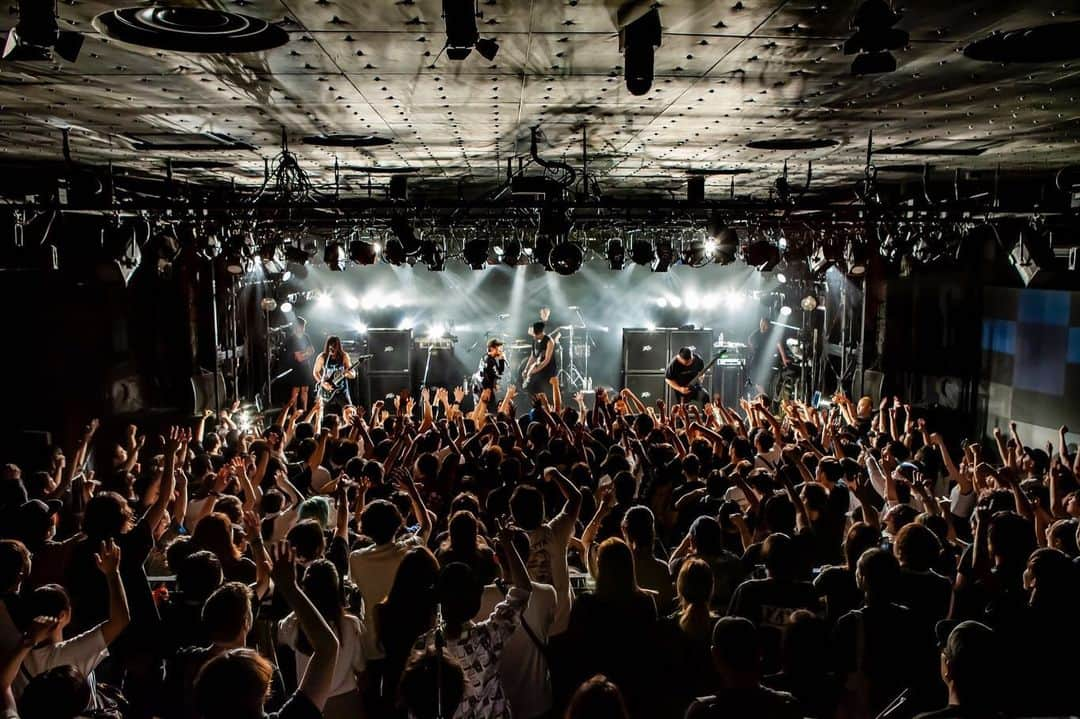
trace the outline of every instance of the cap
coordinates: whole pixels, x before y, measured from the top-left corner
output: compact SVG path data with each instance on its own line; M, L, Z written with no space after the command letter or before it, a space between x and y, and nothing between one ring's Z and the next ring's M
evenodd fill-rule
M488 349L504 345L503 341L497 338L493 338L488 340L487 345Z
M63 503L58 500L53 500L43 501L39 499L32 499L22 504L19 508L19 513L23 515L38 516L44 519L56 514L60 512L63 508Z

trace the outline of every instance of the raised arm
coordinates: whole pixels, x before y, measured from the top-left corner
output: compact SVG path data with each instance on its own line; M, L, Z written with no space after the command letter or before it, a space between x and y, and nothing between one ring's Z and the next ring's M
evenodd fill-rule
M300 627L312 649L311 656L303 676L299 683L298 692L305 696L321 714L330 695L339 647L335 634L311 601L296 583L294 551L287 542L281 542L271 550L273 580L276 588L297 617Z
M176 457L181 441L181 429L175 426L170 428L168 437L166 441L163 471L157 496L155 501L144 516L145 521L149 522L151 528L156 527L161 521L169 505L172 501L175 490L175 471Z
M126 595L119 569L121 557L121 552L118 546L111 539L106 542L101 543L100 549L95 555L95 559L98 569L104 574L108 588L109 602L109 618L99 627L106 645L111 644L130 623L130 613Z
M412 510L419 524L418 536L425 546L429 541L433 526L431 518L411 476L404 468L399 474L399 483L401 487L408 495Z

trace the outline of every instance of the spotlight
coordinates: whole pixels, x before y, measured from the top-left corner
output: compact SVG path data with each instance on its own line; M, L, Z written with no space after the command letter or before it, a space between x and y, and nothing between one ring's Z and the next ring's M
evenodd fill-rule
M337 242L327 242L324 252L324 262L331 271L342 271L345 261L343 249L341 244Z
M675 258L675 253L674 248L670 240L656 240L656 260L653 266L653 272L667 272Z
M805 295L800 302L800 307L807 312L812 312L818 307L818 299L813 295Z
M429 338L434 339L441 338L447 335L447 327L444 323L436 322L431 324L428 328L426 336Z
M544 266L545 271L551 271L553 268L551 264L551 255L553 248L553 243L551 237L545 234L541 234L537 236L533 253L534 261Z
M358 299L354 296L350 294L345 294L342 301L346 308L350 310L355 310L359 308L360 303Z
M375 263L379 250L378 245L364 240L352 240L349 244L349 257L351 261L358 265L371 265Z
M407 258L406 249L403 242L395 237L387 240L383 253L384 259L390 264L396 266L401 266L406 262Z
M856 240L852 240L848 245L846 249L845 256L849 276L856 277L861 277L866 274L868 266L868 259L869 252L866 244Z
M502 260L507 266L516 266L521 262L522 252L522 245L520 241L516 239L512 239L504 246Z
M715 249L713 254L714 260L717 264L726 265L731 263L735 260L738 250L739 245L737 232L734 228L727 226L723 226L715 235L716 242Z
M886 0L865 0L856 12L851 24L858 29L844 44L843 50L846 55L859 53L851 67L852 74L860 75L893 72L896 68L896 61L888 50L900 50L908 44L909 36L907 32L892 27L901 19L901 15L892 9Z
M282 312L288 314L293 311L293 305L290 301L286 301L280 304L280 308Z
M631 258L634 263L640 265L649 265L653 263L656 257L654 249L651 243L646 240L635 240L631 249Z
M769 272L777 265L780 259L780 255L779 248L770 241L763 239L758 239L749 243L745 249L744 254L747 265L757 268L760 272Z
M332 302L332 295L329 293L324 291L318 293L315 298L316 307L323 308L327 308L331 306Z
M476 49L482 57L489 61L493 61L499 50L499 44L493 39L484 38L477 40L475 45Z
M292 245L287 245L284 250L284 253L286 261L291 264L306 265L310 259L309 253L300 247Z
M828 242L823 242L816 247L809 260L809 268L812 274L816 276L824 272L838 262L843 261L843 250Z
M361 321L358 321L353 324L353 330L359 334L365 334L368 330L367 324Z
M673 295L669 295L667 298L668 303L672 308L677 309L682 307L683 303L682 299L680 297Z
M560 274L565 275L572 275L581 267L584 257L584 253L581 247L577 243L569 242L565 242L553 248L550 254L550 262L553 269Z
M55 3L48 0L19 0L19 21L16 27L10 30L2 54L2 59L10 61L52 61L52 50L69 62L75 63L84 41L84 36L80 33L72 31L61 31L57 20Z
M410 330L414 328L415 322L415 318L408 317L401 320L398 325L397 329L402 330Z
M626 259L625 247L621 239L613 239L608 242L606 250L606 256L608 263L610 269L616 271L623 269Z
M402 248L404 255L412 256L420 249L420 243L406 217L402 215L394 215L390 221L390 228L395 237L399 242ZM387 241L386 253L389 253L390 241Z
M441 247L438 242L431 240L425 240L421 243L420 250L420 260L430 271L435 272L443 271L445 268L445 258Z
M484 239L473 239L465 243L463 250L463 256L466 263L474 270L481 270L487 265L488 259L489 241Z
M800 260L790 260L786 259L776 266L776 276L778 281L782 284L799 284L809 281L809 271L805 263Z
M489 62L494 59L499 49L498 43L492 39L481 39L477 28L475 0L443 0L443 15L446 26L446 52L449 59L459 61L468 57L474 47Z
M655 49L661 45L662 29L658 10L653 8L639 18L625 26L620 33L620 42L624 51L625 83L630 94L638 96L648 93L653 82Z
M714 240L707 241L701 238L695 238L684 243L682 259L683 264L695 267L700 267L710 262L712 258L712 254L715 250L716 245ZM712 243L710 252L710 242Z
M791 307L787 305L782 305L779 310L779 317L786 317L790 315L792 311Z
M668 305L668 301L666 297L658 297L655 301L657 306L660 308L666 308Z

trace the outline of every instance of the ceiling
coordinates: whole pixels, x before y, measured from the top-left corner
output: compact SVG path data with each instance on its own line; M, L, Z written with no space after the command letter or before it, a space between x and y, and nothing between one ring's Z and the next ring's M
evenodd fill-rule
M969 60L961 48L993 31L1078 19L1065 1L920 3L906 9L899 27L910 33L910 47L897 53L896 73L858 78L850 75L851 58L840 51L858 2L797 0L673 0L658 5L665 34L655 60L656 78L648 95L634 98L625 90L613 3L593 0L480 0L480 35L497 39L502 49L492 63L475 53L459 63L440 55L445 36L440 0L247 0L174 3L244 12L282 25L291 42L272 51L237 55L193 55L121 47L93 30L91 18L120 4L83 0L61 0L61 25L88 35L78 63L0 63L0 161L61 158L61 128L70 127L74 160L115 163L160 175L167 158L214 160L227 167L177 170L182 177L257 185L285 127L303 167L316 182L330 183L336 158L351 189L363 189L369 168L410 168L418 173L410 186L440 190L497 185L505 174L507 158L527 157L530 126L542 126L541 156L581 166L583 135L599 188L606 193L684 193L688 171L741 171L734 179L737 194L765 195L788 160L794 184L804 181L811 160L815 185L840 185L861 177L871 130L877 152L912 142L924 147L906 156L875 156L876 165L932 163L936 169L1050 170L1080 160L1080 61L1006 65ZM148 132L218 132L254 148L189 153L137 150L127 137ZM384 147L339 149L301 145L300 137L322 133L374 134L394 140ZM834 139L834 147L805 151L752 150L751 141L793 138ZM708 176L707 197L726 196L732 176ZM941 155L952 144L981 154Z

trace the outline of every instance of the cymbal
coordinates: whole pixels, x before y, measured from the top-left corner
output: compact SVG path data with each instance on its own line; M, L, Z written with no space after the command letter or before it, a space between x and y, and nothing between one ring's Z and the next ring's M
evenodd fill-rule
M524 341L515 341L504 346L507 348L514 350L528 349L532 349L532 344L528 342Z
M716 341L713 345L714 348L723 349L742 349L747 347L747 343L722 341Z
M576 325L568 325L556 327L554 331L558 331L574 329L587 329L587 326L583 324L578 324Z

